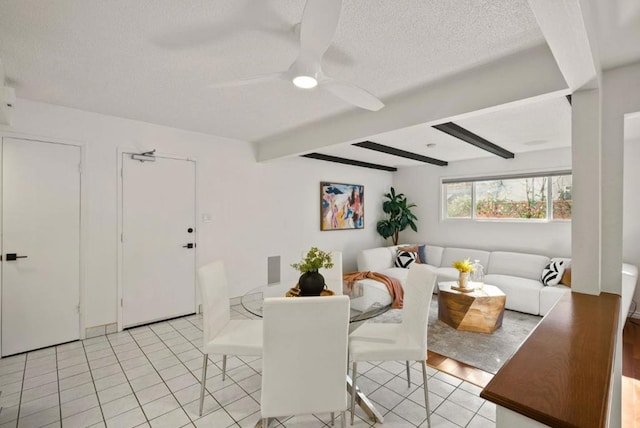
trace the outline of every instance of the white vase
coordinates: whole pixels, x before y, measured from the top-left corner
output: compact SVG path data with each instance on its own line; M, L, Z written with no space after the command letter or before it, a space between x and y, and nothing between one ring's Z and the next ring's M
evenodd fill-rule
M467 288L469 276L469 272L460 272L459 277L458 284L460 288Z

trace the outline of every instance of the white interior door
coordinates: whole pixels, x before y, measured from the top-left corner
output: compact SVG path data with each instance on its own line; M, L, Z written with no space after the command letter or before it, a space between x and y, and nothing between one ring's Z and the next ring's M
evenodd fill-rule
M195 312L195 166L193 161L156 157L154 162L134 160L129 154L123 154L122 189L122 305L122 323L124 328L132 326L183 315Z
M2 139L2 356L79 339L80 257L80 147L11 138Z

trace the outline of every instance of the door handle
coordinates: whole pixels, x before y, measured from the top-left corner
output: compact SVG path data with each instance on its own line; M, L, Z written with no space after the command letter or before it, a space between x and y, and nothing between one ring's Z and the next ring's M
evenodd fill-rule
M193 243L189 243L185 245L183 245L183 248L188 248L190 249L195 247L195 244Z
M17 259L23 258L27 258L29 256L19 256L15 253L7 253L5 256L5 260L8 261L14 261Z

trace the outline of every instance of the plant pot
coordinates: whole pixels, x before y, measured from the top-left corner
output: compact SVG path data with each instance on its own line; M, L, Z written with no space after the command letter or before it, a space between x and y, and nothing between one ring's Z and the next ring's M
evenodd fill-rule
M460 288L467 288L468 284L469 274L469 272L460 272L459 277L458 283Z
M320 273L316 272L304 272L300 277L298 282L298 286L300 290L300 296L319 296L325 287L325 282L324 278Z

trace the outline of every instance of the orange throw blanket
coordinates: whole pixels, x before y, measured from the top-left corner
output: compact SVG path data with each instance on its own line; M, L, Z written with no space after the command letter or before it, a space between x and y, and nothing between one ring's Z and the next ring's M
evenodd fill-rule
M348 282L350 286L356 281L364 279L372 279L384 283L387 288L390 295L393 300L392 307L394 309L399 309L403 307L403 289L400 283L397 279L387 276L377 272L372 272L356 272L346 273L343 275L343 279Z

